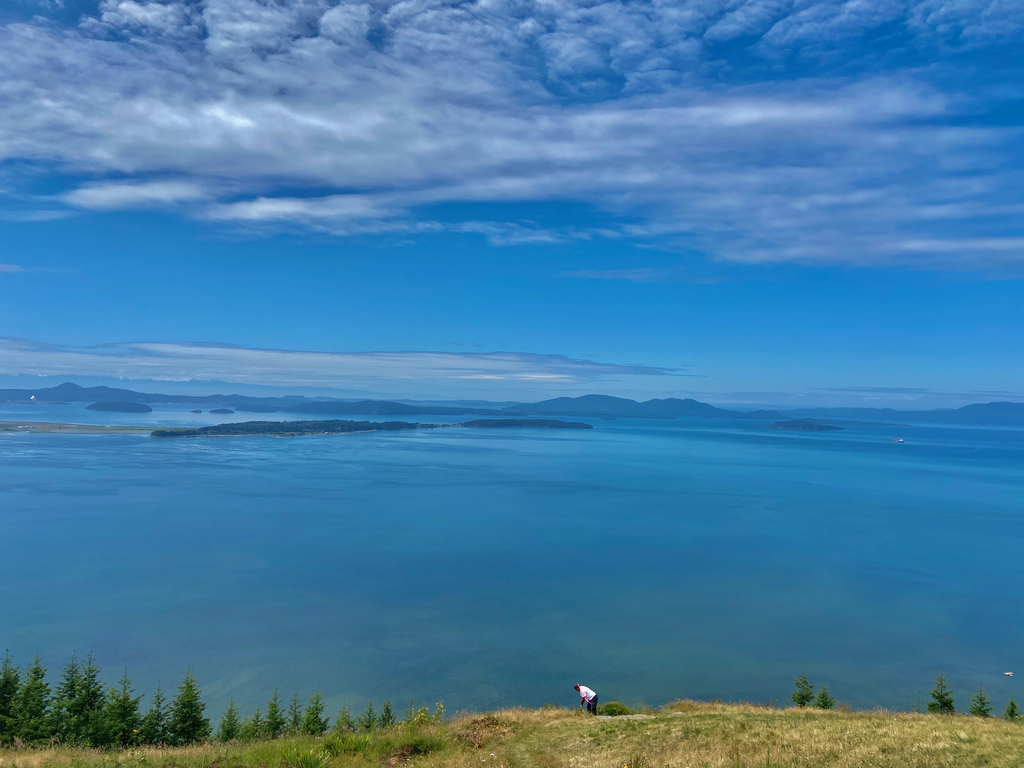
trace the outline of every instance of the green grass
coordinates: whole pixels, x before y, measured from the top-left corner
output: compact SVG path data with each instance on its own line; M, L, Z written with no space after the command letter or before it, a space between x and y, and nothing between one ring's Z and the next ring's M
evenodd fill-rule
M405 765L428 768L768 768L1024 768L1024 722L992 718L895 713L884 710L848 712L680 701L639 716L596 718L571 710L548 708L537 710L513 709L479 715L462 715L443 722L397 727L371 733L338 733L321 738L296 736L252 743L212 743L183 747L109 751L53 747L6 749L0 755L0 768L364 768Z

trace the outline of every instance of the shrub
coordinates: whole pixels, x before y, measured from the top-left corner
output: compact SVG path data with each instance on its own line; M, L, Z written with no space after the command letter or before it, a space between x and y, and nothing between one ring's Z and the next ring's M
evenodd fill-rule
M1015 720L1021 717L1020 711L1016 702L1015 699L1011 699L1008 704L1004 712L1004 716L1009 720Z
M619 716L634 714L634 710L618 701L611 701L604 704L598 704L598 714L610 716L614 717Z
M288 764L294 768L326 768L331 759L330 753L324 749L310 749L305 751L297 750L292 750L282 762L282 765Z

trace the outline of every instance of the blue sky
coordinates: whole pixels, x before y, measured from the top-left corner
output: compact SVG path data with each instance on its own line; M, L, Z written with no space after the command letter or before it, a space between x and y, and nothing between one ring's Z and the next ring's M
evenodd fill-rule
M940 406L1024 397L1024 243L1022 5L969 0L804 2L376 2L217 0L182 2L16 0L0 13L0 384L133 381L151 388L270 386L277 391L331 391L362 396L527 399L599 391L634 397L685 396L726 403Z

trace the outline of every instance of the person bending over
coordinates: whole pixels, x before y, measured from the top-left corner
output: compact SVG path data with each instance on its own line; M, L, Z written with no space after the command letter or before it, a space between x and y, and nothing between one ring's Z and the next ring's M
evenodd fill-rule
M594 691L587 687L580 684L575 684L574 688L581 696L581 701L580 706L582 709L585 705L587 712L596 716L598 711L598 696Z

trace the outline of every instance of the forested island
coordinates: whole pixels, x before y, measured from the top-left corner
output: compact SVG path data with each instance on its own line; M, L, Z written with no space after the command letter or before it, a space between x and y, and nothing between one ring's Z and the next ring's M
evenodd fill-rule
M230 423L197 428L171 428L153 430L150 436L160 438L190 437L245 436L280 436L285 437L311 435L325 435L368 432L405 430L423 428L435 428L439 425L392 421L388 422L350 421L342 420L319 420L315 421L258 421Z
M498 428L507 427L573 429L592 429L591 425L579 422L568 422L546 419L485 419L455 424L437 424L395 421L381 422L338 420L274 421L256 421L231 423L195 428L168 428L153 430L150 436L160 438L238 436L274 436L287 437L313 435L325 435L449 427Z

